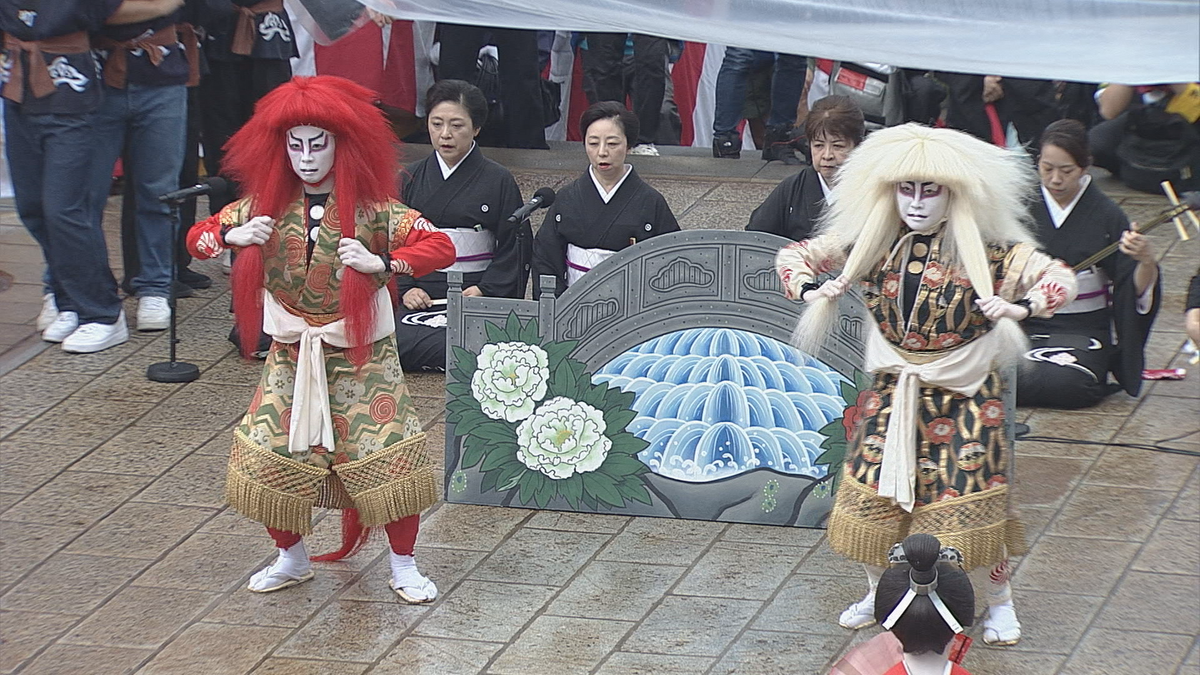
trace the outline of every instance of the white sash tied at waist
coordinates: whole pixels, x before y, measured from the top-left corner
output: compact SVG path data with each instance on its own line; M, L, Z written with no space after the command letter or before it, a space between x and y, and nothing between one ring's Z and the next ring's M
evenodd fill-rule
M910 513L915 503L914 485L916 478L917 428L921 384L943 388L967 396L976 394L990 372L993 358L998 350L994 331L925 364L910 363L883 337L877 325L871 322L866 348L865 368L868 373L886 372L897 376L887 428L878 485L878 496L889 498Z
M599 248L583 248L568 243L566 255L567 276L566 280L568 286L579 280L583 275L602 261L615 254L615 251Z
M439 228L439 231L449 236L456 250L456 263L437 271L443 272L458 271L464 273L472 273L485 271L493 258L496 243L495 236L491 231L485 229L463 228Z
M264 331L278 342L289 344L299 342L288 446L289 453L305 452L312 446L320 445L332 451L335 445L323 348L324 344L340 348L351 347L345 331L345 318L323 326L312 326L303 318L289 312L269 293L264 290ZM378 290L375 296L375 329L370 339L371 344L395 332L394 318L389 290L385 287Z

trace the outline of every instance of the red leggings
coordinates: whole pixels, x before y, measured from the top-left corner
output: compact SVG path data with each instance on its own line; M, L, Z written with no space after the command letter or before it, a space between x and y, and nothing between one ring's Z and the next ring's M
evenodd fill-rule
M419 514L406 517L384 525L392 551L398 555L412 556L419 528ZM287 549L299 542L303 536L297 533L274 529L267 527L268 532L275 542L278 548Z

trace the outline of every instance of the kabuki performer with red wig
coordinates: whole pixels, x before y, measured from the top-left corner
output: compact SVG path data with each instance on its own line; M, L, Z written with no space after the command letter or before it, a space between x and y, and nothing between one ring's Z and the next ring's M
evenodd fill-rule
M787 296L807 304L796 330L797 345L813 353L832 331L837 299L853 284L860 285L868 314L865 370L875 375L872 387L859 396L859 421L850 435L843 473L827 531L832 550L866 565L871 589L840 616L841 626L856 629L876 623L874 590L890 547L912 533L928 533L962 552L966 568L980 570L981 592L989 607L982 636L988 644L1013 644L1021 637L1007 576L1007 556L1024 553L1024 532L1011 507L1009 479L1011 450L1006 433L1000 367L1017 363L1027 346L1018 322L1031 316L1048 317L1075 296L1075 276L1064 264L1038 251L1026 224L1023 196L1031 192L1036 180L1028 159L958 132L909 124L874 132L855 151L843 166L817 237L785 246L775 263Z
M259 100L252 118L228 141L223 167L243 187L245 196L190 229L188 247L197 258L215 258L228 248L238 252L232 274L235 314L245 353L252 351L261 329L274 338L260 382L246 415L235 429L225 495L233 509L264 524L280 551L276 561L251 577L248 589L259 593L279 590L311 579L314 573L301 536L310 533L313 507L343 509L343 548L312 560L336 560L356 552L372 527L384 527L391 547L391 586L405 603L423 603L436 599L437 587L418 572L413 556L419 513L438 499L439 480L424 447L425 437L403 377L395 343L392 297L387 285L393 275L420 276L454 263L454 244L415 211L396 201L397 141L372 92L343 78L323 76L290 80Z

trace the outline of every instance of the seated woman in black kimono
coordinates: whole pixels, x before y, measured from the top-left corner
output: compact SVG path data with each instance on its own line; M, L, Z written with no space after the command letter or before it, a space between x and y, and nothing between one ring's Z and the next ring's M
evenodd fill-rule
M1120 250L1091 268L1077 272L1078 295L1075 301L1058 311L1052 319L1028 319L1024 324L1033 348L1025 356L1034 366L1019 373L1017 393L1019 405L1064 408L1081 408L1095 405L1110 393L1123 389L1132 397L1140 393L1144 345L1160 303L1161 294L1158 265L1148 238L1132 229L1123 211L1093 184L1087 170L1091 163L1085 127L1076 120L1065 119L1050 124L1043 133L1038 166L1042 186L1031 207L1040 243L1048 254L1074 266L1112 242L1120 241ZM1120 385L1107 382L1110 371Z
M527 278L525 271L532 239L528 223L513 224L506 220L523 202L514 177L506 168L483 156L474 141L487 119L487 99L476 86L460 80L441 80L429 89L426 103L428 131L436 152L408 167L403 176L402 201L419 212L453 240L456 250L455 264L415 279L406 276L398 288L400 304L397 310L396 333L402 367L410 371L445 369L447 271L463 272L463 296L523 297Z
M614 253L645 239L680 230L679 226L664 197L641 179L631 165L624 163L628 149L636 144L639 128L638 118L618 103L607 100L591 106L581 116L580 127L590 164L586 173L559 192L535 238L533 254L533 291L535 299L540 295L539 276L550 275L557 279L556 294L560 294L594 266Z
M754 210L745 230L768 232L798 241L810 238L820 215L824 210L827 196L837 179L837 172L852 150L861 143L865 135L865 125L862 111L849 97L837 95L823 97L814 103L805 121L805 131L811 153L812 165L781 182L761 205Z

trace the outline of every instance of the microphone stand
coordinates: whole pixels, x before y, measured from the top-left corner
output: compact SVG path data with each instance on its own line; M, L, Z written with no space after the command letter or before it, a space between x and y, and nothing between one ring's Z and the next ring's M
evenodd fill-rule
M150 364L147 369L147 378L152 381L167 383L184 383L196 380L200 375L199 368L194 364L176 361L176 346L178 342L176 331L176 296L175 287L177 272L176 249L180 229L179 214L181 200L194 197L179 199L165 199L170 206L173 225L171 243L171 285L168 298L170 314L169 321L169 361Z

